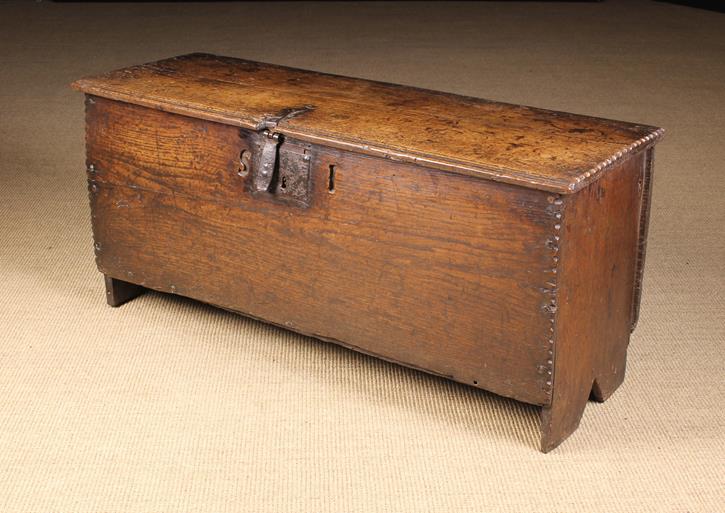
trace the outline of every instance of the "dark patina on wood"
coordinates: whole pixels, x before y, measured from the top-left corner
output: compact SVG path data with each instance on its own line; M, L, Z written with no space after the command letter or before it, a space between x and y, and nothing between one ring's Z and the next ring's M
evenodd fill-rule
M628 339L638 314L651 189L652 149L662 129L202 54L192 54L80 80L73 85L86 93L87 164L97 265L106 278L109 305L119 305L147 288L191 297L303 333L542 407L542 450L549 451L576 429L588 397L605 400L623 380Z

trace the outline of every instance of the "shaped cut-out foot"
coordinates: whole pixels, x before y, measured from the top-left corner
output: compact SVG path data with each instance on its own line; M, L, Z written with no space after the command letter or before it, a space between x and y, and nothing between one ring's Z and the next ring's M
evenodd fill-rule
M563 394L555 394L551 405L542 407L541 414L541 451L547 453L558 446L578 428L592 388L592 380L582 383L575 393Z
M607 356L607 363L601 366L594 380L591 392L591 398L599 402L603 402L609 398L623 382L625 374L626 362L626 347L615 353Z

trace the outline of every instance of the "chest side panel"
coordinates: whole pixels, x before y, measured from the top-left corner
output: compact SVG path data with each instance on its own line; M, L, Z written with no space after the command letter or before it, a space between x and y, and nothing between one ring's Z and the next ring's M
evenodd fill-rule
M317 146L310 146L311 199L307 208L279 202L272 193L252 194L250 175L240 176L239 154L253 149L249 133L234 127L97 98L87 103L87 146L94 235L98 268L108 275L158 290L176 293L247 314L303 333L535 404L545 404L550 400L547 371L550 312L546 295L557 241L553 238L558 200L555 195ZM334 169L334 192L330 192L331 165Z
M644 153L623 162L604 177L575 195L567 197L562 230L563 238L558 284L553 377L554 388L551 407L545 408L542 417L542 449L548 452L576 429L589 396L601 401L609 397L623 381L630 334L635 287L640 275L637 270L638 238L642 236L640 222L644 192L644 175L648 172Z

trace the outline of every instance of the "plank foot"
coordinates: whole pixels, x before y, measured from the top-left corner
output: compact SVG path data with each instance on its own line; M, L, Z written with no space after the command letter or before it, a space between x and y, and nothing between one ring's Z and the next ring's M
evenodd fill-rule
M585 375L581 376L578 383L572 383L570 389L555 393L551 405L542 407L541 416L541 451L545 453L555 448L577 429L587 403L590 398L599 402L603 402L609 398L624 381L627 347L623 344L616 347L606 358L607 364L600 367L596 370L596 377L590 378Z
M560 395L553 400L551 405L542 407L541 414L541 451L547 453L558 446L578 428L592 388L592 381L582 383L575 394Z
M117 307L133 299L144 292L144 287L110 277L111 276L104 275L105 280L106 296L108 304L113 307Z

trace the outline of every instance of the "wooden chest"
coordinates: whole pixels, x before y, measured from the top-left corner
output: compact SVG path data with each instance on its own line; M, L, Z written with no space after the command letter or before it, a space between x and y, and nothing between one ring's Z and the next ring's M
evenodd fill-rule
M73 86L86 94L87 169L97 265L105 277L109 305L118 306L147 288L187 296L328 341L542 407L542 451L551 450L576 429L589 396L603 402L623 380L628 341L638 317L652 179L653 146L662 129L203 54L192 54L79 80Z

